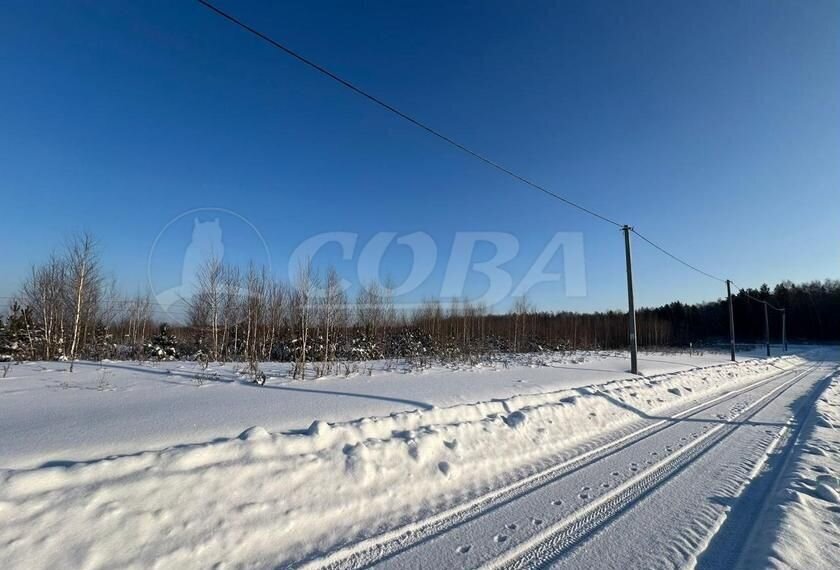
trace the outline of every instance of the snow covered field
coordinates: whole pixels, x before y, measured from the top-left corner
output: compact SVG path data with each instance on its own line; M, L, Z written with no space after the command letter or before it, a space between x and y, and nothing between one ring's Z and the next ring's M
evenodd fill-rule
M435 368L420 372L378 369L343 377L291 382L281 364L264 366L271 377L262 389L242 381L229 366L215 369L216 379L197 384L193 364L86 364L71 375L55 362L15 366L0 384L0 568L101 567L171 568L307 566L353 568L374 564L396 567L645 567L672 566L731 567L733 561L752 561L747 567L767 565L771 555L791 568L806 556L810 567L831 567L837 539L837 397L837 350L817 349L790 356L726 364L726 354L642 355L643 378L627 375L625 356L602 353L559 354L476 368ZM740 529L766 511L763 521L784 520L780 525ZM801 533L813 542L804 552L795 551ZM753 481L773 490L756 498ZM756 537L749 543L719 537ZM804 494L790 505L789 493ZM833 377L834 387L820 396Z
M49 460L84 460L181 444L203 442L219 437L235 437L250 426L259 425L271 431L305 428L316 419L331 422L501 398L587 385L614 379L631 378L627 354L580 352L549 355L512 357L508 367L501 363L494 366L442 368L406 373L395 363L377 362L359 365L350 377L339 376L299 382L288 379L288 364L268 363L261 366L271 379L260 389L234 371L243 365L210 366L208 373L217 377L199 386L194 378L201 371L196 364L185 362L144 363L114 362L77 364L76 373L68 374L66 362L29 363L13 367L0 383L0 467L32 467ZM640 367L647 375L727 362L728 354L706 352L701 355L652 353L640 355Z

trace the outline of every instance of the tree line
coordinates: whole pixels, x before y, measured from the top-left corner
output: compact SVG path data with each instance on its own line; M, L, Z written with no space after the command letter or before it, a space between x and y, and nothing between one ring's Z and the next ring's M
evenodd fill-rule
M113 282L105 277L94 238L85 234L70 240L65 250L34 266L11 303L5 319L0 319L0 360L68 359L71 370L76 359L185 359L247 362L256 375L259 361L291 361L294 376L333 374L349 362L388 358L404 358L427 364L435 360L473 360L493 358L504 353L586 349L619 349L627 346L627 315L622 311L584 313L539 311L524 298L517 298L507 314L493 314L485 307L463 298L446 304L432 298L409 309L396 306L389 288L374 284L364 286L350 299L335 268L318 273L310 262L303 263L289 283L277 280L263 269L251 266L244 270L211 258L200 267L191 297L185 300L181 322L161 322L156 304L149 294L122 297ZM764 337L764 308L750 296L787 309L788 340L820 342L840 340L840 280L796 284L786 281L773 287L741 290L733 299L738 342L760 342ZM728 308L725 298L712 302L696 304L673 303L637 311L637 333L640 347L656 347L728 343ZM772 337L778 341L780 335L779 314L771 310Z

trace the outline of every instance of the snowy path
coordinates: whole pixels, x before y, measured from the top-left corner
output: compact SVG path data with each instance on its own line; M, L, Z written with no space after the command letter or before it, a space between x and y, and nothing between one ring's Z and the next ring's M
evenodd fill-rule
M533 568L550 566L575 568L682 567L696 565L696 557L710 545L708 555L700 559L700 568L730 568L739 555L744 527L761 506L761 501L743 490L758 474L767 457L796 418L808 413L834 365L806 364L667 417L655 417L639 412L643 421L611 443L601 445L577 459L553 466L517 485L489 495L466 508L453 510L426 525L417 525L405 534L392 533L388 541L369 540L365 548L354 547L334 554L326 563L335 568L375 565L382 568L459 567ZM725 540L712 540L716 533Z

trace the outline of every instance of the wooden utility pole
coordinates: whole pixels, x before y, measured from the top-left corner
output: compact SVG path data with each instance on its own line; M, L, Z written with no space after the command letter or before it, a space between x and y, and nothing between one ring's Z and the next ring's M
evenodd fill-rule
M769 358L770 354L770 342L769 323L768 308L768 304L765 300L764 305L765 329L766 354Z
M788 349L786 331L786 309L782 309L782 338L783 349L786 353Z
M624 233L626 256L627 286L628 288L628 327L631 362L631 373L638 375L637 352L636 317L634 303L631 247L630 240L630 231L633 229L629 226L625 225L621 228Z
M728 303L729 319L730 348L731 356L731 361L735 363L735 339L734 316L733 305L731 291L731 281L727 279L726 282Z

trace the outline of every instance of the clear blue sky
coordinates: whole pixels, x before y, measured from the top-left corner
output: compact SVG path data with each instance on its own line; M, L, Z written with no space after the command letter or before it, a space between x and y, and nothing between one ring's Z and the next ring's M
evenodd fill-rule
M701 267L747 285L840 276L840 3L834 0L745 2L634 1L616 2L238 2L219 0L219 5L304 54L467 145L574 200L629 224ZM0 20L0 191L3 203L1 296L13 292L31 263L42 260L74 230L89 229L101 240L104 264L127 292L145 285L148 253L161 228L184 211L205 207L228 208L247 218L264 236L277 270L301 240L323 231L360 232L362 243L379 231L428 232L445 253L457 231L502 231L517 236L522 250L509 269L519 276L556 231L583 232L588 296L570 299L554 286L536 287L531 298L545 309L619 309L626 303L621 233L489 169L251 37L190 0L147 2L13 2L4 3ZM642 305L719 298L723 288L636 242L636 293ZM404 277L407 265L397 249L387 254L382 272ZM417 295L435 294L445 259ZM230 259L238 255L232 233L226 246ZM339 266L352 280L353 262ZM160 263L180 264L180 253Z

